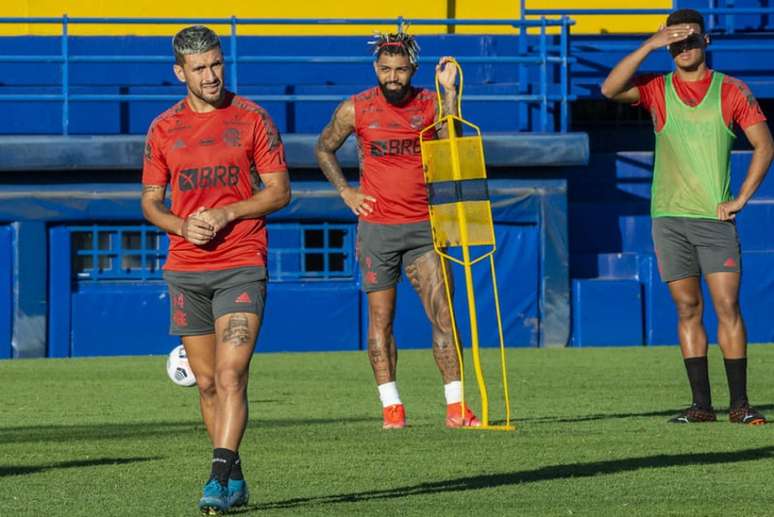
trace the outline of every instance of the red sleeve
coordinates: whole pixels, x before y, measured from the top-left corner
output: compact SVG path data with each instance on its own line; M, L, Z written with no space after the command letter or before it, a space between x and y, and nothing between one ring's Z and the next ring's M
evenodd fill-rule
M157 123L155 121L151 126L146 137L144 153L144 157L142 179L142 184L164 185L168 184L170 177L170 172L163 154L160 142L161 138L159 132Z
M759 104L748 87L744 82L726 75L722 89L722 108L724 120L729 127L735 124L743 130L755 124L766 121L766 118L761 109Z
M634 83L638 88L641 99L632 106L640 106L650 112L652 118L655 131L660 131L663 127L666 117L665 92L665 80L663 75L653 74L647 74L636 77Z
M665 83L663 75L655 74L645 74L635 78L634 85L638 88L640 96L640 100L632 105L639 106L649 111L660 100L663 104Z
M253 157L256 168L259 174L282 172L287 172L287 167L285 157L284 148L279 131L270 116L265 110L262 109L258 112L259 116L254 134L253 151Z

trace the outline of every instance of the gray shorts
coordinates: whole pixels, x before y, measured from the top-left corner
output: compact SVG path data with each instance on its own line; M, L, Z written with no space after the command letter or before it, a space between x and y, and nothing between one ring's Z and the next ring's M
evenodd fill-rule
M663 282L667 282L719 272L734 272L739 273L741 269L739 240L734 222L709 219L701 219L678 217L660 217L652 219L652 234L661 278Z
M168 285L170 298L170 334L180 336L202 335L215 333L215 320L224 315L232 313L250 313L258 315L260 329L266 297L266 268L261 266L253 266L214 271L194 272L164 271L163 276Z
M401 224L383 224L360 221L358 225L357 240L357 252L361 273L361 287L363 291L370 292L388 289L394 287L400 279L402 265L404 269L418 258L433 249L432 233L429 221Z

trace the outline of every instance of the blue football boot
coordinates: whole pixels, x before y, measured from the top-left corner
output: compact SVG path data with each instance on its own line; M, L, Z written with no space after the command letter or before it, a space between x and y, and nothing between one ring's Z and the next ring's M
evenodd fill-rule
M204 515L219 515L227 511L229 507L229 491L227 487L222 485L215 479L210 479L203 489L203 495L198 504L199 508Z
M249 491L246 482L243 480L237 480L229 479L228 484L228 500L229 508L241 507L247 505L249 500Z

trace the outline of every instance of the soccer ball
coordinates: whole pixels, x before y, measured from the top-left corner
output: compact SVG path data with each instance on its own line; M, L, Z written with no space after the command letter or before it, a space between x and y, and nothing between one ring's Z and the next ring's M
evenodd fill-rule
M189 364L184 346L181 344L174 348L169 354L166 363L166 370L169 377L175 384L185 387L190 387L196 385L196 380L193 372Z

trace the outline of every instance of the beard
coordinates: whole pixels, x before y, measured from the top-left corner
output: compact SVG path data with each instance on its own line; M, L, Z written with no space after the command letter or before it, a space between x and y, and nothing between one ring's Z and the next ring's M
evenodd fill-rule
M204 88L201 88L197 91L193 91L192 93L201 100L207 103L215 105L219 104L224 98L225 94L225 90L221 81L217 92L213 93L206 92Z
M387 102L393 105L402 105L407 99L411 90L411 84L399 85L400 87L396 89L387 88L388 84L400 84L398 83L379 83L379 86L382 93Z

